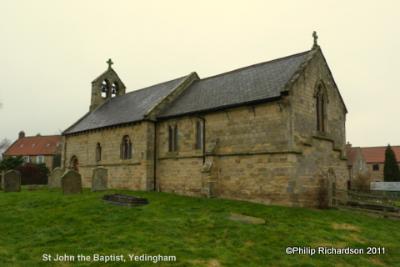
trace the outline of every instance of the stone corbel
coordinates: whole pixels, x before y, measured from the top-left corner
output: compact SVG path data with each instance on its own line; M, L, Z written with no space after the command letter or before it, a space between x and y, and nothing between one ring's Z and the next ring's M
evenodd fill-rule
M217 138L218 139L211 140L208 146L208 148L206 152L207 155L211 155L215 153L218 145L219 143L219 139Z

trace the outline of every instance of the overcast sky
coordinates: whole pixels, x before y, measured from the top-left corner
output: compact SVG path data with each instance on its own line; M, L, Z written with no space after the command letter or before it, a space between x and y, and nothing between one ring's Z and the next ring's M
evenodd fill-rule
M110 57L115 61L114 68L130 91L185 75L195 70L202 78L241 67L308 50L312 45L312 31L317 30L319 41L349 111L347 118L347 141L360 146L400 145L400 122L399 118L400 96L400 1L232 1L121 1L53 1L38 1L0 0L0 103L0 140L5 137L14 140L21 129L28 135L59 133L80 118L89 109L91 81L107 68L105 61Z

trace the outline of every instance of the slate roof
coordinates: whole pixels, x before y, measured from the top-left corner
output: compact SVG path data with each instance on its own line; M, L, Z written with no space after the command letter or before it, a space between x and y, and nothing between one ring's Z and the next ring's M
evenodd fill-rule
M162 118L209 110L218 109L250 103L263 101L280 97L286 85L300 68L307 59L312 50L304 52L266 62L253 65L196 81L183 91L184 92L165 109L158 114L158 118ZM70 134L143 120L146 113L159 103L162 99L168 95L180 84L190 76L189 75L128 93L124 95L113 98L109 100L95 110L88 113L66 130L62 134Z
M143 120L146 113L148 111L156 105L162 99L174 90L181 82L187 78L187 75L170 81L158 84L142 89L133 91L119 97L112 98L96 109L92 112L88 113L66 130L65 130L63 134L69 134L116 125Z
M176 100L159 115L160 118L180 115L202 111L219 109L221 108L279 97L284 89L286 84L292 77L306 59L310 51L306 51L301 53L278 59L250 66L225 73L196 81Z
M25 156L46 155L52 155L56 154L61 147L61 135L56 135L54 136L36 136L24 137L16 140L4 153L7 156Z

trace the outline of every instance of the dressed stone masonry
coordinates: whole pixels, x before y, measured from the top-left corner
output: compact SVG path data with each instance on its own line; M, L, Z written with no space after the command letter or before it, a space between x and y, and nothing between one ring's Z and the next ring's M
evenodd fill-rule
M99 167L94 169L93 168L92 185L92 191L98 191L107 190L108 188L108 170L105 168Z
M108 188L139 190L154 190L189 195L227 198L295 206L319 206L321 201L321 192L333 186L344 189L349 178L345 155L345 121L347 110L321 49L314 34L314 46L311 50L202 79L195 73L125 94L125 86L111 66L92 83L92 98L90 111L64 132L63 164L66 168L75 169L83 176L83 187L91 187L93 170L100 166L108 170Z
M61 182L62 188L64 194L77 194L82 192L82 182L81 175L77 172L73 170L67 170L63 175L61 178Z

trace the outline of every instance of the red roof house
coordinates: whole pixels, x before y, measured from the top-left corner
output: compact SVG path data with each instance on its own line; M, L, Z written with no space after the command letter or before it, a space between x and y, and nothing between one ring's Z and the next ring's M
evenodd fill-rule
M381 146L383 147L361 147L361 152L364 158L367 163L384 163L385 159L385 154L386 146ZM400 146L391 146L391 147L394 152L396 156L397 161L400 162Z
M358 174L363 173L368 173L371 181L384 181L384 167L386 146L374 147L352 147L349 143L347 146L347 152L348 164L351 169L352 173L352 177L357 177ZM391 147L395 154L397 162L400 166L400 146L391 146Z
M39 135L35 136L25 136L25 134L22 130L19 134L19 138L3 153L4 157L20 156L24 157L25 161L28 162L45 163L49 169L53 169L53 157L56 155L60 155L61 151L61 146L62 138L60 135L42 136Z

